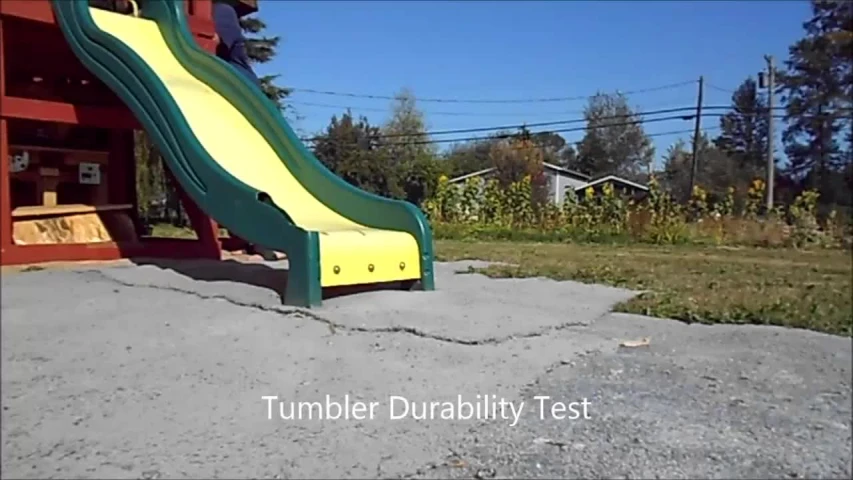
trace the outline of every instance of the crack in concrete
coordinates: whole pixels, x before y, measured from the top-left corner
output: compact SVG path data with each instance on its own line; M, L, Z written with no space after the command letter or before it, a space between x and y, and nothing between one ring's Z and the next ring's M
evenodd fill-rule
M587 327L592 323L578 322L568 322L543 328L529 333L509 335L502 337L490 337L483 339L464 339L425 332L414 327L399 326L385 327L361 327L342 324L323 317L306 309L295 307L270 306L257 303L240 301L224 295L206 295L196 291L176 287L151 284L137 284L117 279L97 270L86 270L74 272L80 276L95 275L106 281L128 288L145 288L175 292L206 300L221 300L238 307L249 308L279 315L305 318L327 325L333 335L338 330L356 333L380 333L407 334L420 338L466 346L494 346L520 339L535 338L545 336L551 333L577 327ZM600 318L610 311L596 318Z

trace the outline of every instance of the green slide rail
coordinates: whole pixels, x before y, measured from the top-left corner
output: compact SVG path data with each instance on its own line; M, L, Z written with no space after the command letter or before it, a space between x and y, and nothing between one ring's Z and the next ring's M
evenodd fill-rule
M119 96L137 118L160 151L169 168L188 195L209 215L230 231L250 242L286 253L289 264L288 277L282 300L287 304L310 307L320 305L322 300L318 233L305 230L293 224L289 216L271 202L266 194L240 182L214 161L197 140L173 98L151 68L127 45L97 27L90 14L88 0L51 0L57 22L72 50L82 63ZM293 175L316 199L343 216L367 227L408 232L414 236L419 246L421 268L420 289L434 290L432 233L425 215L413 204L383 197L358 189L334 174L313 155L298 138L273 102L232 66L200 48L190 32L184 10L184 0L147 0L142 7L142 17L155 21L171 51L184 68L230 102L268 142Z

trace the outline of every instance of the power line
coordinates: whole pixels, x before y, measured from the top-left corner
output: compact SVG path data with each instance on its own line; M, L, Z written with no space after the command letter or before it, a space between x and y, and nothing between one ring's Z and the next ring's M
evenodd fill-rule
M591 127L587 125L576 127L549 130L541 132L529 132L534 135L538 133L566 133L600 129L613 127L639 125L674 120L689 120L693 119L694 115L687 116L677 115L643 120L639 120L617 123L608 123ZM460 142L471 142L512 137L518 134L513 132L512 134L493 136L482 136L472 137L430 140L419 140L408 142L383 143L382 146L426 145L431 144L438 144ZM714 116L714 114L708 114L708 116Z
M519 116L539 116L575 114L582 114L583 110L544 112L484 112L480 113L470 112L434 111L421 111L425 116L447 116L470 117L496 117ZM288 101L290 104L313 107L370 112L387 113L391 110L387 108L375 108L349 105L331 104L310 102L294 101Z
M736 91L735 90L727 88L717 86L706 82L705 86L714 90L715 90L726 93L733 93Z
M591 127L587 126L531 132L531 135L546 133L563 133L576 132L623 126L640 125L665 121L676 120L691 120L694 116L671 116L645 120L640 120L618 123L610 123ZM383 146L399 146L439 144L459 142L474 142L478 141L510 138L516 136L518 133L508 133L504 135L483 136L443 139L433 140L435 139L385 143L379 142ZM710 114L711 113L702 116L722 116L719 114ZM380 135L373 138L380 139L389 138ZM674 132L665 132L658 135L676 133ZM720 127L713 127L705 130L708 130Z
M526 123L520 124L469 128L433 131L428 132L385 134L376 136L381 139L392 138L404 138L472 133L478 133L495 131L516 130L523 128L535 128L588 122L586 118L574 118L576 119L545 122ZM614 120L638 117L645 115L656 115L681 112L694 112L696 107L679 107L675 108L654 110L629 114L602 117L596 120ZM693 113L689 114L653 119L632 121L628 124L640 124L654 121L677 120L693 120L697 116ZM702 107L706 110L723 110L730 109L730 106L713 105ZM300 139L305 142L312 142L325 137L321 135ZM726 114L707 113L701 116L719 117ZM447 140L436 140L429 143L453 141L453 139ZM608 124L601 127L615 126L619 124ZM559 132L564 130L549 130L549 132ZM740 115L752 115L749 113L740 113ZM584 126L582 130L588 128Z
M425 116L442 116L465 117L542 117L566 115L580 115L584 114L584 110L538 111L534 112L496 112L492 111L486 112L456 111L419 110ZM312 102L306 102L295 100L288 100L289 104L309 107L326 108L344 110L351 110L358 113L363 112L389 113L391 110L388 108L366 107L354 105L333 104ZM651 105L652 106L671 105L684 102L658 102Z
M649 133L645 136L652 138L673 135L678 135L691 134L695 131L692 129L684 129L680 130L674 130ZM535 143L525 145L511 145L504 147L513 150L537 150L544 151L547 147L547 146ZM701 129L703 133L720 130L722 128L718 126L714 126ZM379 144L379 146L392 146L397 144Z
M581 96L561 97L532 98L522 99L461 99L439 98L415 98L418 102L441 103L498 104L539 103L546 103L587 100L594 95L585 95ZM292 92L297 92L321 95L382 100L397 100L396 96L366 94L347 92L328 91L313 89L289 87ZM626 95L631 94L646 93L677 88L682 86L696 84L696 79L687 81L643 89L639 89L628 91L620 91L618 92Z
M586 122L587 120L583 118L575 118L577 119L533 123L483 127L478 127L462 129L442 130L429 132L388 134L380 135L380 138L391 138L408 137L445 135L467 133L477 133L490 131L513 130L517 130L521 128L534 128ZM635 114L603 117L604 120L629 118L646 114L655 114L672 113L681 111L694 110L692 107L681 107L677 108L645 112L639 112Z

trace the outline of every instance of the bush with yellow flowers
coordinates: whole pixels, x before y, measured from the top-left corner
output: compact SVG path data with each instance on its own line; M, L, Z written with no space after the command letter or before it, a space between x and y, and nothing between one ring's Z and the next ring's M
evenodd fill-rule
M536 200L530 175L520 181L503 188L496 179L483 180L472 178L460 185L451 185L446 175L440 177L433 195L421 205L432 224L436 238L458 238L489 240L646 242L659 244L692 243L798 247L852 244L853 226L845 226L833 215L821 226L817 218L817 192L805 191L786 209L778 207L769 212L764 211L765 184L758 178L750 184L742 210L735 214L735 188L729 188L723 197L712 203L706 190L700 185L695 186L686 205L680 204L662 188L657 178L650 178L648 194L642 200L628 199L609 183L602 185L599 191L589 187L578 195L569 189L561 205Z

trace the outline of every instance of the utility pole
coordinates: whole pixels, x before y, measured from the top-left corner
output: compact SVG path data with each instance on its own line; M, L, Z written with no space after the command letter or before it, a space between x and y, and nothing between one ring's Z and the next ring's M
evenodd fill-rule
M695 118L694 133L693 142L692 161L690 179L690 187L687 196L687 200L691 199L696 182L696 178L698 169L699 138L700 134L703 97L704 83L704 77L700 75L698 83L698 91L697 106Z
M772 55L765 55L764 58L767 64L767 83L766 87L768 92L768 128L767 151L766 205L767 213L773 209L774 199L774 181L775 177L774 146L774 124L773 120L775 77L774 59Z

